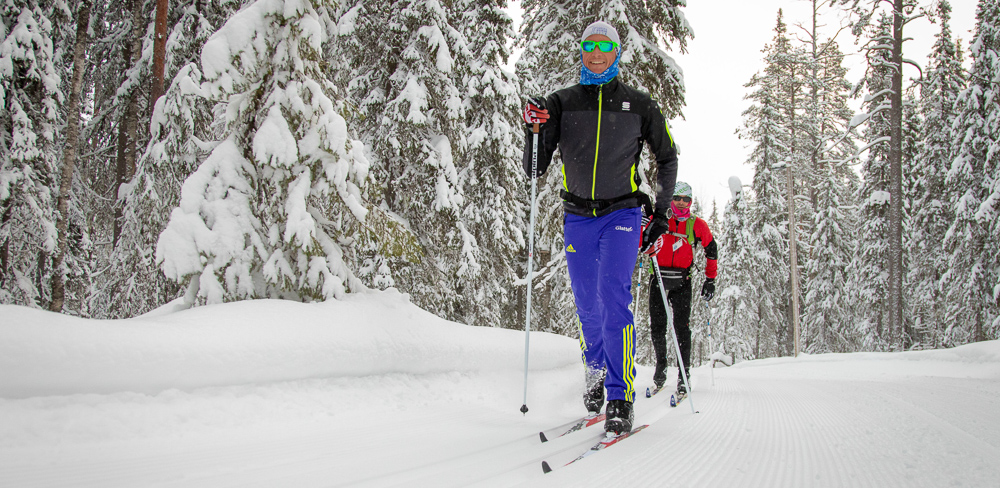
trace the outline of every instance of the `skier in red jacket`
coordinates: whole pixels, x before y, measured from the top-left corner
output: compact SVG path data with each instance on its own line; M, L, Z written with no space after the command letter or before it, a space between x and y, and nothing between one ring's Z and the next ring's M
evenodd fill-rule
M675 186L667 232L662 235L647 253L656 257L661 273L661 277L673 314L674 330L680 347L686 376L690 363L691 333L689 324L692 296L692 275L694 251L693 245L699 242L705 249L706 262L705 269L705 279L701 292L701 297L707 301L714 296L718 254L717 245L705 220L691 214L692 191L689 184L678 181ZM657 388L662 387L666 379L667 362L666 327L667 319L660 289L660 280L653 276L650 283L649 304L651 337L656 358L654 381ZM687 394L686 387L678 370L677 393Z

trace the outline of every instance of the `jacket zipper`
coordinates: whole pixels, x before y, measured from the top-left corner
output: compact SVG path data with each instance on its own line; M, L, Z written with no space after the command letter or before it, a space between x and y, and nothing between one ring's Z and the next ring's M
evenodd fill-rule
M599 108L598 113L597 136L595 148L595 154L592 179L592 189L591 200L596 200L596 178L598 158L599 153L600 135L603 100L603 85L599 85ZM596 208L593 212L595 218L597 215Z

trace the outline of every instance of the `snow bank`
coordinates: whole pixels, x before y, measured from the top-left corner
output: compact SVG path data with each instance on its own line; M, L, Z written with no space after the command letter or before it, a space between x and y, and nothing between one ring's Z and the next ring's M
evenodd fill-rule
M445 321L411 304L404 294L391 290L354 294L340 300L308 304L276 300L249 301L216 305L160 315L154 314L127 320L107 321L82 319L16 306L0 306L0 398L83 393L107 393L123 391L154 393L170 389L188 390L201 387L275 382L317 378L394 374L428 374L461 371L516 370L523 367L524 332L474 327ZM553 369L580 362L576 340L539 332L531 333L531 370Z
M855 380L883 380L921 377L988 379L1000 379L1000 341L987 341L941 350L914 351L898 353L874 353L870 352L810 355L803 354L798 358L774 358L738 363L730 369L749 369L768 368L768 376L774 378L778 377L799 378L816 377L822 372L835 372L829 379ZM838 368L829 368L830 363L838 364Z

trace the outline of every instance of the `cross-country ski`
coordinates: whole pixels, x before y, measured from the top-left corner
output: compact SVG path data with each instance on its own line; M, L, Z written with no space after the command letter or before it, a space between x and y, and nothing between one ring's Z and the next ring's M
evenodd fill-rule
M567 466L575 462L583 459L609 447L648 427L648 425L642 425L629 432L619 435L609 434L603 439L589 448L581 454L564 465ZM543 473L549 473L555 469L547 462L543 460L542 465Z
M540 431L539 435L541 442L546 442L551 438L557 438L586 428L604 422L605 418L605 414L589 414L583 418L549 430L547 435L545 431Z

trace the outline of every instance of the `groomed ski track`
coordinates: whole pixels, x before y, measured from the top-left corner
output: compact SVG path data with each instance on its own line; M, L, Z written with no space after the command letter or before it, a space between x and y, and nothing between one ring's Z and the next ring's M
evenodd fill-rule
M996 379L905 377L878 374L879 361L852 360L846 357L766 360L715 371L714 387L706 368L694 369L692 400L700 413L693 415L687 402L670 409L667 394L637 399L637 422L652 424L640 435L571 466L543 476L540 461L575 457L602 434L600 425L543 444L538 441L537 431L551 426L531 419L545 416L544 412L510 415L457 403L451 408L425 399L422 406L384 417L377 425L349 425L351 419L332 417L328 425L216 426L212 432L179 433L173 438L138 439L4 451L1 486L522 486L607 486L613 482L636 486L662 486L669 477L671 486L836 487L993 486L1000 477L1000 426L996 420L1000 386ZM86 399L98 410L103 402L138 402L157 409L197 409L253 407L280 408L279 396L289 395L287 406L302 405L304 395L322 397L320 390L336 386L322 381L249 388L236 394L222 387L214 399L208 390L191 397L181 394L152 397L116 398L93 395ZM440 380L454 381L458 390L473 391L476 378L454 375L450 378L396 378L381 392L390 396L428 393L405 383L437 384ZM567 370L539 375L538 382L555 382L576 372ZM840 377L870 370L870 378ZM541 410L551 400L539 399ZM119 404L121 413L134 410Z
M996 487L1000 470L1000 340L924 352L831 354L750 361L715 370L692 368L692 395L675 408L668 407L669 395L643 396L652 379L651 368L638 367L635 425L650 424L645 430L599 453L544 475L541 461L556 467L576 457L603 436L600 424L542 444L537 434L583 416L584 377L576 339L532 332L527 415L522 415L524 332L466 326L442 320L414 306L398 291L364 293L315 305L263 299L117 321L86 320L12 306L0 306L0 487L306 487L468 486L681 487Z

